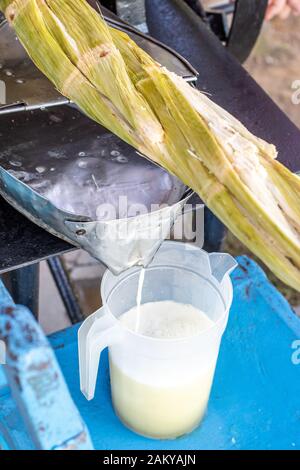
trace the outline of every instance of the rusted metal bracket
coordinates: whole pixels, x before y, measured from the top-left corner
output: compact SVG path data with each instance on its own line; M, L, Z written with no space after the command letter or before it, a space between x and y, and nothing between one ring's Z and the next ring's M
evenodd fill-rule
M93 448L89 433L71 397L54 353L43 332L31 313L26 307L15 304L0 280L0 340L6 349L4 370L11 393L26 427L35 448L46 450L80 450ZM5 429L5 423L0 423L0 430L4 428L4 434L9 435L9 429ZM4 441L9 440L4 435Z

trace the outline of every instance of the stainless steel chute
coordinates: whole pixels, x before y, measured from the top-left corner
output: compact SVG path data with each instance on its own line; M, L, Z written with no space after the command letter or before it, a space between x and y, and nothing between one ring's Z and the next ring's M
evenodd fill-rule
M113 272L118 273L136 264L147 264L152 258L163 239L167 237L172 223L180 212L190 193L178 179L139 155L134 149L97 124L91 121L55 90L51 84L35 67L7 24L3 22L0 26L0 82L5 84L6 102L0 105L0 193L8 202L34 222L57 236L86 250L93 256L106 264ZM126 29L145 48L161 62L191 81L196 78L194 71L181 57L143 35L120 23L118 27Z

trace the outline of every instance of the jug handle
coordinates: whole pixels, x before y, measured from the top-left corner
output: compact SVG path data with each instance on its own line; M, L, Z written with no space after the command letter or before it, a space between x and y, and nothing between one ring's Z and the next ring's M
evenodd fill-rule
M122 333L117 321L111 314L105 311L105 307L101 307L98 311L88 317L82 324L78 331L78 347L79 361L80 389L88 401L94 398L96 383L101 352L107 347L119 341L120 341Z

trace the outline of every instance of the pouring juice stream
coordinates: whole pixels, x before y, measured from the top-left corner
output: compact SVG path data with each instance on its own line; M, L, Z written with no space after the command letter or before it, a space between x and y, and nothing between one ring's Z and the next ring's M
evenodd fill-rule
M136 323L135 328L135 332L138 332L139 330L140 322L140 318L141 312L140 312L142 296L142 292L144 283L145 275L145 268L143 267L139 275L138 286L136 302L137 308Z

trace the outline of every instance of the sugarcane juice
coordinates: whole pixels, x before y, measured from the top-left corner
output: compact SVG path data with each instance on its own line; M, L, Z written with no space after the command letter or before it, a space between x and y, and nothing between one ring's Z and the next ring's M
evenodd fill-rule
M214 371L215 363L203 368L199 367L199 375L195 372L190 380L183 381L180 373L168 383L164 378L163 383L159 383L156 376L155 369L145 371L144 379L136 379L134 370L125 372L110 359L111 390L114 408L121 420L130 428L143 435L158 438L174 438L189 432L199 424L205 412L210 392ZM187 338L209 328L213 323L204 313L191 305L180 304L173 301L160 301L147 303L137 306L120 316L119 320L125 327L142 335L158 339Z

